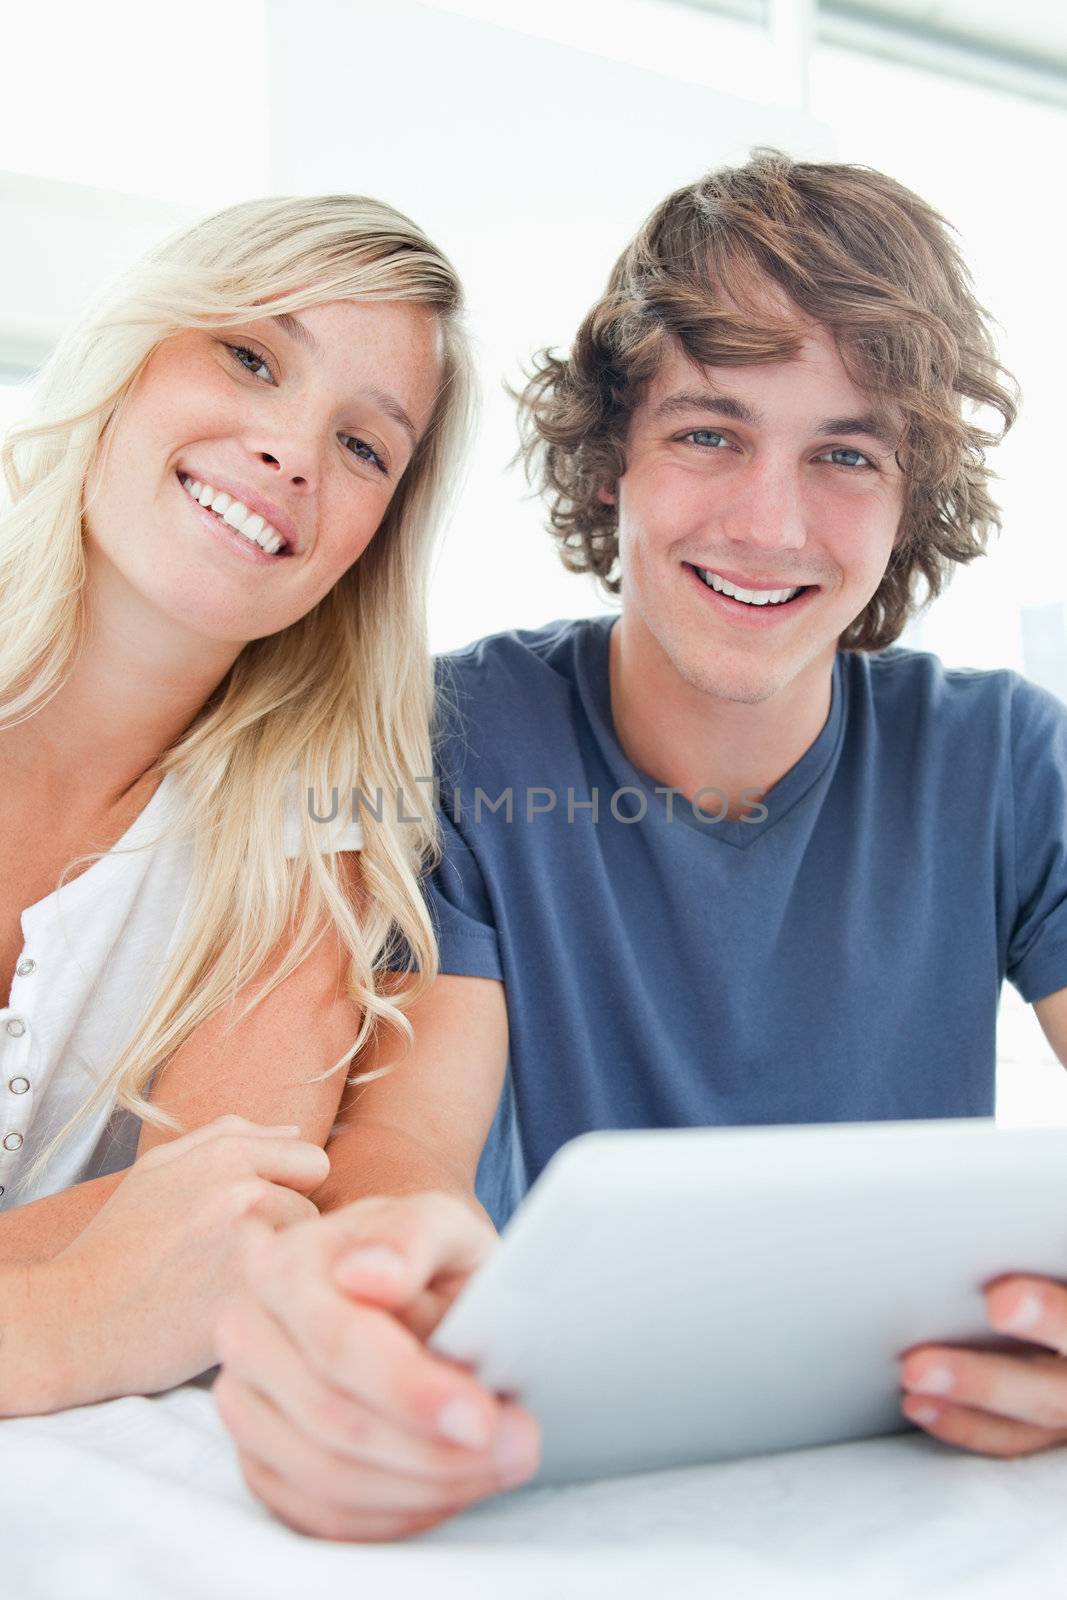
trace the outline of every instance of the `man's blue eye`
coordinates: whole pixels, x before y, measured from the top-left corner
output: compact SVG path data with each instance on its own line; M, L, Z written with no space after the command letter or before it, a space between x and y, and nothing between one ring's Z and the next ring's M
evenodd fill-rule
M701 446L707 445L709 441L716 441L725 442L724 437L719 431L699 429L691 431L685 436ZM712 448L718 447L712 444Z
M849 456L856 459L849 461L835 461L835 464L851 467L856 467L860 465L873 466L868 458L856 449L849 447L837 447L826 453L832 457Z

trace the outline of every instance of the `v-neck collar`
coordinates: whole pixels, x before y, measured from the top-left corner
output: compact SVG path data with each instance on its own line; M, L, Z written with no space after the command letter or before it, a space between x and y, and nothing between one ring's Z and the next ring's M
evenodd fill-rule
M657 781L630 762L619 741L612 715L610 681L610 633L618 618L611 614L588 620L577 654L576 666L590 723L619 787L633 787L646 795L649 815L687 826L709 839L738 848L749 848L770 832L794 808L820 778L838 749L844 725L848 684L840 650L836 653L832 669L830 709L821 731L799 760L761 797L767 812L766 819L752 821L726 820L716 823L696 819L688 802L675 793L669 814L667 794L657 791Z

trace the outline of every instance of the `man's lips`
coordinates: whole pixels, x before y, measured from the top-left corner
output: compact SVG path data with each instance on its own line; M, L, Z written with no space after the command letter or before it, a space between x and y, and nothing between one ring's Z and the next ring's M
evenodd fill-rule
M786 624L815 601L820 591L818 585L802 585L785 584L777 586L779 591L798 588L798 592L786 601L758 603L738 600L712 588L701 575L701 571L712 571L721 576L716 569L702 569L692 563L683 562L689 581L702 593L705 602L721 617L738 627L763 628ZM737 584L739 588L751 586Z
M769 591L774 592L796 588L819 587L807 580L799 579L795 576L776 579L764 577L748 577L729 569L692 562L687 562L696 572L715 576L738 588L759 592Z

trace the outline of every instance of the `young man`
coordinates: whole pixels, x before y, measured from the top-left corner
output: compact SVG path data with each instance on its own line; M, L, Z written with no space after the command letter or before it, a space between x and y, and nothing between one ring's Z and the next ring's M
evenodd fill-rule
M237 1438L248 1482L279 1515L302 1530L338 1538L389 1538L415 1531L535 1470L535 1422L423 1348L421 1341L494 1238L475 1193L498 1224L562 1142L591 1128L989 1115L993 1111L997 996L1006 975L1034 1005L1057 1054L1067 1057L1067 710L1011 672L946 671L934 657L892 647L914 607L982 549L995 517L975 404L1013 421L1015 407L967 273L941 217L894 181L862 167L800 164L760 151L744 168L715 173L666 199L627 248L565 361L545 354L523 400L528 442L567 566L595 572L621 594L621 615L485 639L442 664L440 796L445 855L428 888L440 934L442 975L412 1013L414 1048L383 1042L373 1066L397 1065L352 1093L320 1207L374 1195L255 1247L249 1292L220 1328L219 1410ZM1067 1287L1011 1277L987 1292L990 1327L1029 1338L1028 1358L925 1347L903 1362L904 1412L941 1439L991 1454L1015 1454L1067 1440Z

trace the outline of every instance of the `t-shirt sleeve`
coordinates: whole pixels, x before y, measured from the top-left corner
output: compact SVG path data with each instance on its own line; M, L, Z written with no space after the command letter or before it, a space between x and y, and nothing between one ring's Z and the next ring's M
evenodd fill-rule
M1026 1002L1033 1003L1067 986L1067 706L1053 695L1025 679L1016 676L1012 701L1012 777L1014 801L1016 901L1014 921L1008 944L1007 975Z
M496 924L483 873L474 853L459 829L446 813L439 811L438 815L442 833L442 860L424 882L424 890L438 939L441 973L503 979Z

